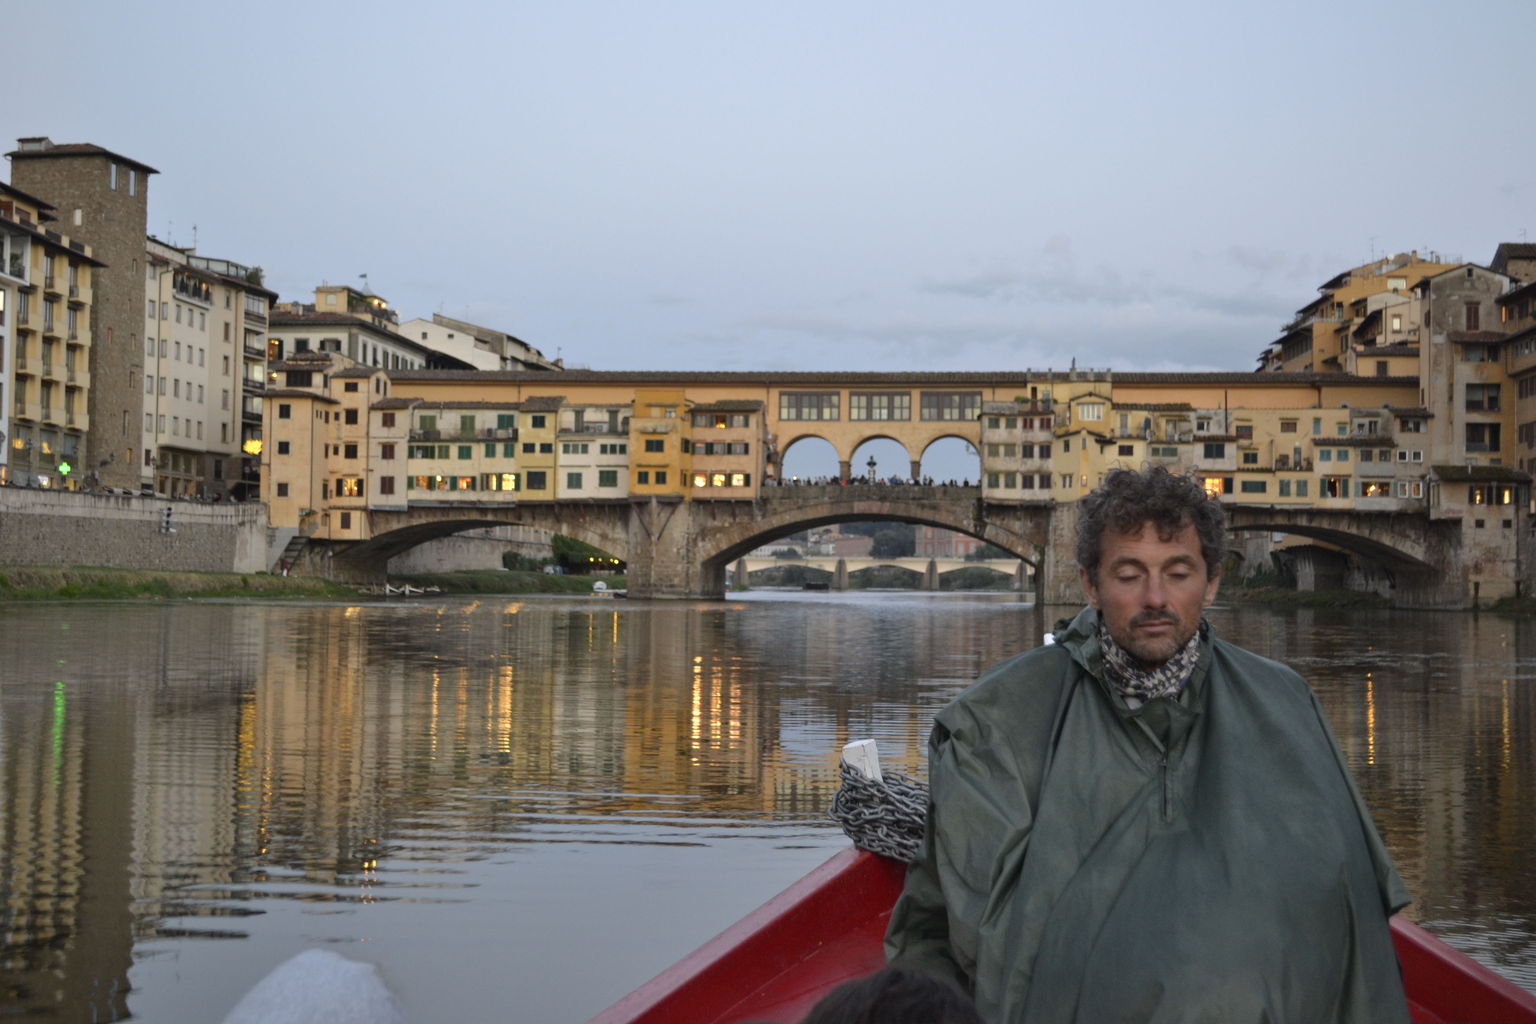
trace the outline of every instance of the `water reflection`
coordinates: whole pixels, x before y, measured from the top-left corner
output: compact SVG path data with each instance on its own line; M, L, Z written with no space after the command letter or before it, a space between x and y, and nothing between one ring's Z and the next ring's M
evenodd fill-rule
M354 606L120 605L7 607L0 648L0 876L6 896L0 1002L42 1020L218 1020L249 986L297 949L320 942L378 964L418 1020L500 1018L513 991L526 1020L581 1020L810 867L842 840L823 820L842 743L874 735L889 763L919 772L931 713L990 663L1036 641L1047 624L1042 612L1005 597L757 594L744 601L696 605L587 600L499 600ZM1536 987L1536 808L1526 782L1536 768L1530 627L1491 617L1227 609L1212 612L1218 630L1309 675L1416 900L1412 914L1529 986Z

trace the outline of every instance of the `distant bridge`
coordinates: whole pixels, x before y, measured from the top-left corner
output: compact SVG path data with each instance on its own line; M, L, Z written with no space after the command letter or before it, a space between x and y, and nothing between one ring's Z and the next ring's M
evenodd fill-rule
M975 486L808 485L767 488L754 500L707 500L666 497L539 502L415 503L401 510L366 510L373 539L359 542L311 542L299 556L298 570L364 582L382 582L388 558L425 541L474 528L505 524L536 528L582 540L627 561L630 593L636 597L723 598L728 568L767 543L819 526L862 520L893 520L952 529L994 545L1032 567L1041 602L1067 604L1081 600L1073 554L1077 506L1047 502L989 502ZM1232 532L1272 532L1306 536L1334 545L1384 568L1394 603L1407 607L1463 607L1465 603L1460 522L1430 519L1425 513L1228 504Z
M1028 563L1021 559L1005 559L969 560L957 557L889 557L819 555L787 557L742 557L731 568L737 583L754 572L789 566L801 566L823 570L831 575L830 588L834 590L848 589L848 574L864 569L890 566L914 572L923 577L923 589L939 590L939 577L945 573L967 568L987 568L1014 579L1015 589L1026 590L1029 580Z

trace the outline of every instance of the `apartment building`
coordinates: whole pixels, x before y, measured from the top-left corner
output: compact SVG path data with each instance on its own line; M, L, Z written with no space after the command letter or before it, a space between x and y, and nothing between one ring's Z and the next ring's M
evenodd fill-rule
M1416 345L1419 329L1406 310L1394 310L1417 282L1454 266L1435 254L1409 253L1392 255L1345 271L1319 286L1319 296L1298 310L1279 338L1269 344L1259 357L1259 370L1271 372L1357 372L1362 359L1373 373L1377 356L1374 350ZM1391 375L1391 360L1401 355L1394 353L1385 355L1389 368L1381 376Z
M313 303L288 302L276 304L269 317L269 355L276 360L311 351L341 354L361 365L393 370L429 368L474 369L469 363L439 353L399 333L397 314L384 299L370 290L338 285L323 284L315 289Z
M564 403L558 413L557 443L559 447L558 496L562 498L605 499L625 498L628 494L629 439L631 407L628 403L600 403L580 404Z
M691 456L689 486L694 499L722 500L754 497L764 478L767 437L762 402L754 400L723 400L694 404L689 411L693 435L683 454Z
M145 242L143 389L140 480L138 490L174 497L253 499L259 492L260 405L266 384L266 313L276 295L259 284L259 272L231 261L199 257L193 249L174 247L151 237Z
M95 281L103 266L87 245L55 229L58 219L55 206L12 186L0 185L0 482L70 489L95 479L86 441L90 427L89 400L94 351L91 313L95 296Z
M63 231L89 243L92 254L99 262L92 275L92 298L88 311L90 340L89 387L80 389L88 424L82 454L101 485L137 489L141 482L143 391L142 377L143 269L149 177L157 172L153 167L93 144L56 144L46 137L19 138L16 149L10 153L13 186L54 205ZM77 322L86 310L76 310ZM79 321L77 331L88 326Z
M486 370L537 371L561 368L559 361L551 361L535 347L505 332L434 313L430 319L415 318L399 323L398 331L402 336L416 340L429 349L447 355L475 369Z

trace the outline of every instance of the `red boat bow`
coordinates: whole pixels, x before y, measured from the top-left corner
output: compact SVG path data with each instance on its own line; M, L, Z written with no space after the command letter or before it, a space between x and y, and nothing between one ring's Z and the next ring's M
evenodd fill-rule
M793 1024L831 987L884 966L882 939L891 909L903 883L904 864L850 847L594 1019L592 1024ZM1390 923L1415 1024L1536 1024L1536 996L1499 976L1400 917Z

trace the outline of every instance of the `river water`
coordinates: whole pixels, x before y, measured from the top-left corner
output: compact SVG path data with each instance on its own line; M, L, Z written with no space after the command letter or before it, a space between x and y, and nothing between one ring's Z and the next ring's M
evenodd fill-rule
M1055 617L1009 595L751 593L723 603L656 603L588 598L508 598L351 605L208 603L0 605L0 894L4 895L0 1015L47 1021L217 1022L265 973L304 948L320 947L377 965L413 1021L582 1022L846 845L826 817L842 743L873 736L887 765L919 775L930 715L988 665L1039 639ZM1536 983L1536 623L1490 616L1383 611L1282 611L1223 605L1209 616L1222 635L1296 666L1311 679L1412 894L1411 918L1531 989Z

